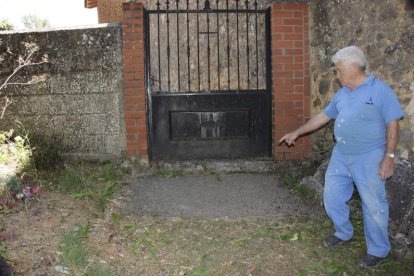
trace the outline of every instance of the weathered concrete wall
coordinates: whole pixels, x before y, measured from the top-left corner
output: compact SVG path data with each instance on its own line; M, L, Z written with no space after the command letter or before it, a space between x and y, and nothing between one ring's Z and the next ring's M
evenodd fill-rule
M332 72L330 57L340 48L351 45L356 45L360 47L366 52L368 61L368 70L378 77L388 82L397 94L406 115L401 124L400 141L397 153L404 158L414 160L414 31L414 5L412 1L392 0L376 0L370 1L348 0L316 0L310 1L312 25L311 32L311 53L312 111L315 115L323 109L339 87ZM332 135L331 128L327 127L324 131L314 134L314 144L316 152L326 147L328 143L332 143Z
M16 128L16 121L20 121L26 130L52 136L62 137L64 146L68 146L70 155L78 156L84 159L109 159L122 157L125 151L125 135L123 113L122 62L122 29L120 25L99 25L90 28L80 29L63 29L34 32L0 33L1 46L0 53L5 58L0 64L0 82L2 83L16 65L18 55L24 55L23 42L35 43L39 48L33 59L37 61L40 56L46 54L49 62L39 65L23 68L10 82L25 82L34 76L42 78L40 82L29 85L9 85L0 92L9 96L14 101L7 109L4 120L0 120L0 130Z

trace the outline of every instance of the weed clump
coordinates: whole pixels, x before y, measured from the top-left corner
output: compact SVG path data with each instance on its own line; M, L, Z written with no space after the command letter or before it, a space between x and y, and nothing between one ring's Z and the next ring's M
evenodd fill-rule
M37 170L47 171L57 169L62 167L64 163L64 154L69 151L69 147L64 145L62 135L46 135L38 133L30 133L28 136L28 142L29 140L32 147L32 159L34 166Z

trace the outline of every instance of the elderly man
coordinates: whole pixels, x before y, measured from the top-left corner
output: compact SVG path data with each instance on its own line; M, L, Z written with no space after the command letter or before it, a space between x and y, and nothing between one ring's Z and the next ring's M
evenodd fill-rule
M389 207L386 197L385 180L393 175L395 150L397 145L399 128L398 121L404 115L396 95L386 83L365 72L366 64L366 59L361 49L355 46L350 46L339 50L332 58L336 72L336 76L342 86L322 113L315 116L306 123L294 131L285 135L280 139L279 144L284 142L289 146L293 145L298 137L317 129L324 125L331 119L335 119L334 132L336 142L325 177L324 200L325 209L333 223L335 232L324 240L325 247L334 247L351 241L353 234L353 227L349 219L349 210L348 202L352 196L355 184L361 198L363 215L365 239L367 247L367 255L358 263L363 267L371 268L376 266L387 257L390 250L390 244L388 236L388 223Z

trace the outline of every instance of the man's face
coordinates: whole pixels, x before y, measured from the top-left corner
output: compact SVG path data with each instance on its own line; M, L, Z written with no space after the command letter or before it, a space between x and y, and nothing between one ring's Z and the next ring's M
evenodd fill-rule
M349 87L352 83L360 69L358 65L357 64L345 65L341 62L339 62L335 64L335 72L336 77L342 86L346 86Z

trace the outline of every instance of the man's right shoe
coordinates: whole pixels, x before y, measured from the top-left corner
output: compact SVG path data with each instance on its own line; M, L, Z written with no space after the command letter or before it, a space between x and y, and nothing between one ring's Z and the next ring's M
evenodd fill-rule
M334 247L347 243L351 242L352 239L348 240L343 240L339 238L334 235L330 235L332 236L328 236L324 241L324 246L329 248Z

